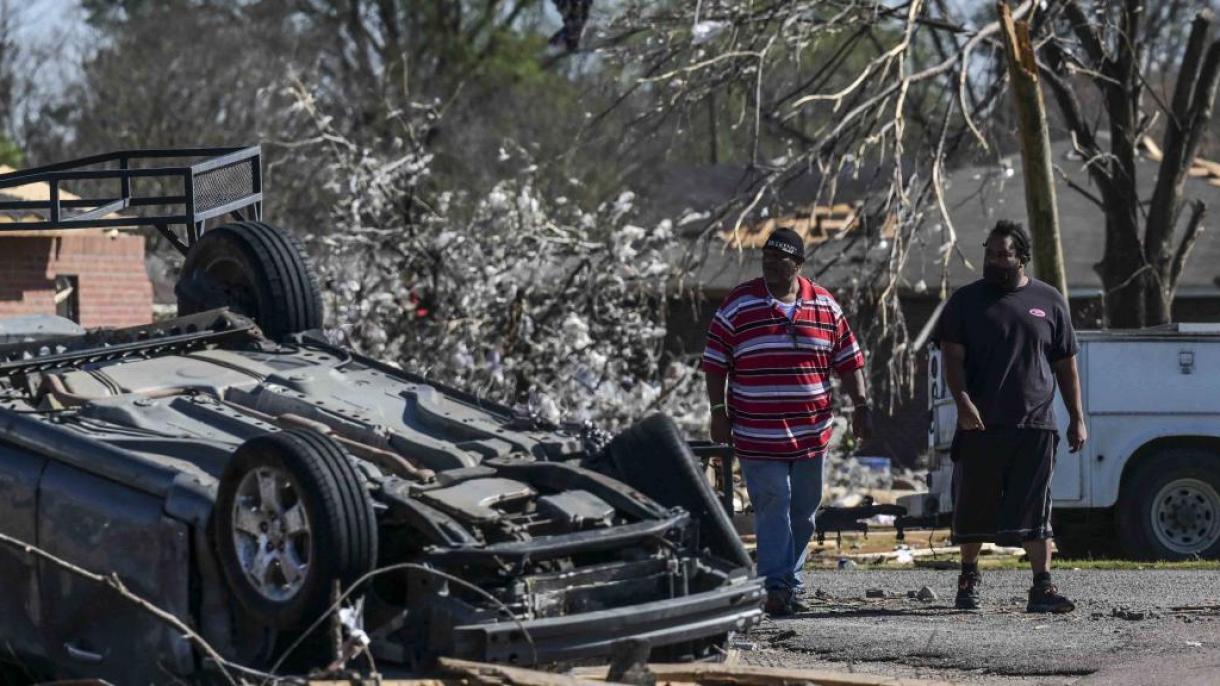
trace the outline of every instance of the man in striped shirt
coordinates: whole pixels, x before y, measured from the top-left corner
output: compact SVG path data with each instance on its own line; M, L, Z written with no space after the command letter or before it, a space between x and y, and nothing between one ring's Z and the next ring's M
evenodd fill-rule
M711 408L710 428L713 440L732 444L743 473L755 515L758 574L766 578L768 614L784 617L804 608L796 598L803 586L801 573L822 493L824 460L832 425L831 370L837 373L854 404L852 428L858 439L868 438L871 424L863 374L864 358L839 305L825 289L798 274L804 261L804 241L793 230L784 228L773 231L763 248L762 277L740 284L724 299L709 328L703 362Z

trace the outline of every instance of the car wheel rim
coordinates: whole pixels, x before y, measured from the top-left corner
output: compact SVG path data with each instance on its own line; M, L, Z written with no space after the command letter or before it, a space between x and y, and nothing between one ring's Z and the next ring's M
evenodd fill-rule
M239 483L233 505L231 534L240 566L247 580L257 592L269 600L281 602L291 599L303 586L309 570L312 538L308 514L294 481L284 471L269 467L260 467L247 473Z
M1209 483L1196 479L1178 479L1163 486L1154 499L1151 514L1152 528L1160 544L1171 551L1181 554L1193 554L1202 553L1220 540L1220 493Z

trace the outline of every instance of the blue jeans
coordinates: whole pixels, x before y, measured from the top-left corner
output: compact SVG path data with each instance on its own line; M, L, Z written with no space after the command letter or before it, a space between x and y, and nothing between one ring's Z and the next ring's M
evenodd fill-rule
M765 578L766 590L803 590L802 569L806 560L808 544L815 530L814 519L822 498L824 457L809 460L792 461L739 459L753 509L757 548L756 564L758 575Z

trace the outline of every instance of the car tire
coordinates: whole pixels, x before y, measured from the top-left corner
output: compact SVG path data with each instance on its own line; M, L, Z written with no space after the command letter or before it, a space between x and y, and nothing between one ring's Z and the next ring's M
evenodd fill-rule
M1117 509L1117 533L1123 550L1129 558L1144 560L1177 560L1203 558L1220 559L1220 454L1197 448L1169 448L1141 458L1124 480Z
M616 436L608 445L602 459L591 465L641 492L665 507L680 507L686 510L698 525L700 545L720 557L750 568L753 563L711 486L703 474L700 463L672 420L667 416L655 414L635 424Z
M287 335L321 327L323 322L322 301L317 281L303 247L298 240L281 229L261 222L240 222L223 225L206 231L188 252L180 278L175 287L180 316L223 307L253 318L266 335L277 340Z
M333 583L338 581L344 590L374 567L377 559L378 535L372 504L365 484L346 452L333 440L314 431L294 429L249 439L238 448L221 478L214 513L213 539L228 587L242 607L256 621L278 630L304 629L329 607Z

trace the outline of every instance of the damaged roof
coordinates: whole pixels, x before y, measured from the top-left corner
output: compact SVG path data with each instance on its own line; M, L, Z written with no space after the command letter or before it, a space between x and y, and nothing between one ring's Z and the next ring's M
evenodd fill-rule
M807 227L807 247L811 254L803 273L832 289L846 286L861 275L863 243L849 227L857 205L847 194L853 190L863 199L864 189L839 187L836 205L817 207L755 222L744 227L745 239L722 230L703 245L689 247L704 255L694 281L715 294L760 274L758 246L770 230L779 226ZM949 260L949 285L953 289L980 277L982 245L988 231L1001 218L1027 223L1024 188L1019 155L1009 155L995 164L966 166L946 174L946 202L961 252ZM1065 264L1070 289L1081 294L1095 294L1103 285L1093 265L1102 258L1104 246L1104 216L1100 208L1057 176L1057 199ZM898 288L913 293L936 291L945 257L942 248L945 229L939 213L932 208L913 245ZM1205 230L1198 240L1182 274L1178 292L1182 296L1220 295L1220 239ZM1212 208L1220 207L1220 165L1199 159L1185 183L1186 200L1200 199ZM1052 145L1055 164L1074 184L1092 190L1082 159L1067 140ZM1158 171L1159 151L1149 145L1137 163L1140 197L1150 200ZM879 228L883 240L872 246L878 259L886 254L889 244L884 226ZM800 224L799 216L825 217L827 231L817 229L816 222ZM692 201L724 188L724 184L708 184ZM693 176L687 179L689 185L700 186ZM785 217L794 217L792 224L785 224Z

